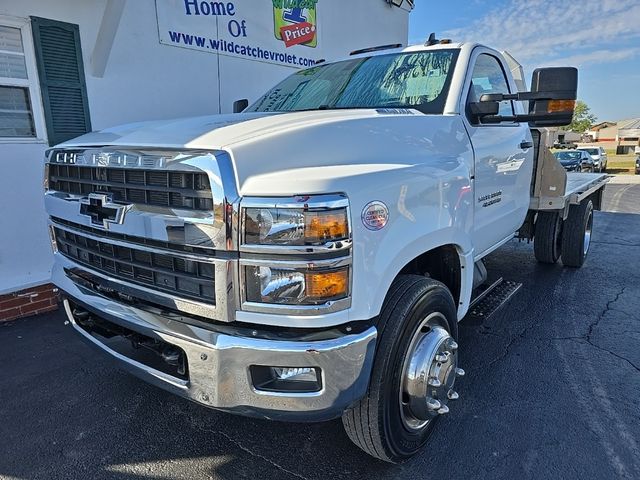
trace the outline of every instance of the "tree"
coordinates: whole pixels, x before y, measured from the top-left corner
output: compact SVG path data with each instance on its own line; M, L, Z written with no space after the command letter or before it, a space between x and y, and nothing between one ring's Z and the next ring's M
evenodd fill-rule
M570 125L566 127L566 129L577 133L583 133L591 127L597 118L594 114L590 113L590 109L585 102L578 100L576 104L573 116L573 119Z

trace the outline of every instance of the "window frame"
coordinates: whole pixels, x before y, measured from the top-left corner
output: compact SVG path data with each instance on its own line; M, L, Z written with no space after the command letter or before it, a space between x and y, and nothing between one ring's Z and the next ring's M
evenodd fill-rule
M4 137L0 136L0 145L5 144L36 143L46 143L47 139L43 108L40 90L40 86L36 63L35 53L30 22L28 18L13 17L4 15L0 15L0 25L20 29L27 74L27 79L0 77L0 86L27 88L29 96L30 107L34 124L35 136L11 137Z
M517 91L516 85L512 83L512 79L506 74L505 65L495 51L482 47L476 47L470 55L462 90L459 99L459 112L471 128L496 127L515 127L520 126L520 122L512 121L505 121L498 123L487 123L475 122L469 117L468 108L470 92L470 87L477 60L481 55L486 55L494 58L497 62L504 76L509 92ZM515 102L511 100L512 109L515 114L521 113L520 106Z

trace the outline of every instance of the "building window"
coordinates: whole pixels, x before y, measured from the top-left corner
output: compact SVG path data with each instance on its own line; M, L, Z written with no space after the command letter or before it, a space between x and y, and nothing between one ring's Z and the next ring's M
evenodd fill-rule
M44 119L30 23L28 19L4 16L0 15L0 143L18 143L41 142L46 140Z
M29 80L21 29L0 24L0 137L23 137L32 138L36 137L36 132L29 88Z

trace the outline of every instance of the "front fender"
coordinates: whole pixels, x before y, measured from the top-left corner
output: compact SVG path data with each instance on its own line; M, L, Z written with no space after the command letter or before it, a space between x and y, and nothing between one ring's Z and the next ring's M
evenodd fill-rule
M453 170L436 174L419 170L402 173L403 182L386 182L388 186L379 188L369 199L383 202L389 211L387 224L381 230L373 231L366 228L361 217L362 210L366 205L366 197L356 196L353 203L354 243L353 303L350 317L354 319L371 318L379 314L386 294L391 284L400 271L411 261L424 253L444 245L454 245L457 251L462 268L460 303L458 307L459 319L466 313L471 295L473 279L473 243L471 234L473 218L473 195L467 163L461 160ZM388 178L397 174L388 172L384 175Z
M388 288L400 270L415 257L438 246L451 244L456 245L466 272L462 286L463 302L458 311L463 312L470 294L467 277L473 275L471 254L473 247L471 236L473 217L473 194L472 179L474 172L473 151L469 137L459 115L424 115L417 112L408 113L366 112L346 118L333 118L323 121L299 123L293 128L279 130L232 145L228 148L237 172L238 190L242 196L288 196L295 194L345 193L350 200L353 240L352 305L345 315L352 321L371 319L379 314ZM388 220L383 229L369 230L362 221L362 210L372 201L384 202L388 210Z

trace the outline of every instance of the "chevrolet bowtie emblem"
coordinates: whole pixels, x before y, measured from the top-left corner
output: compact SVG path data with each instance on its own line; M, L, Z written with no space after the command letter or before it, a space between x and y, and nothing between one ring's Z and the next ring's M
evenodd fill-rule
M91 218L91 224L108 230L110 224L123 224L125 213L132 205L121 205L113 203L111 198L107 195L93 193L80 200L80 214Z

